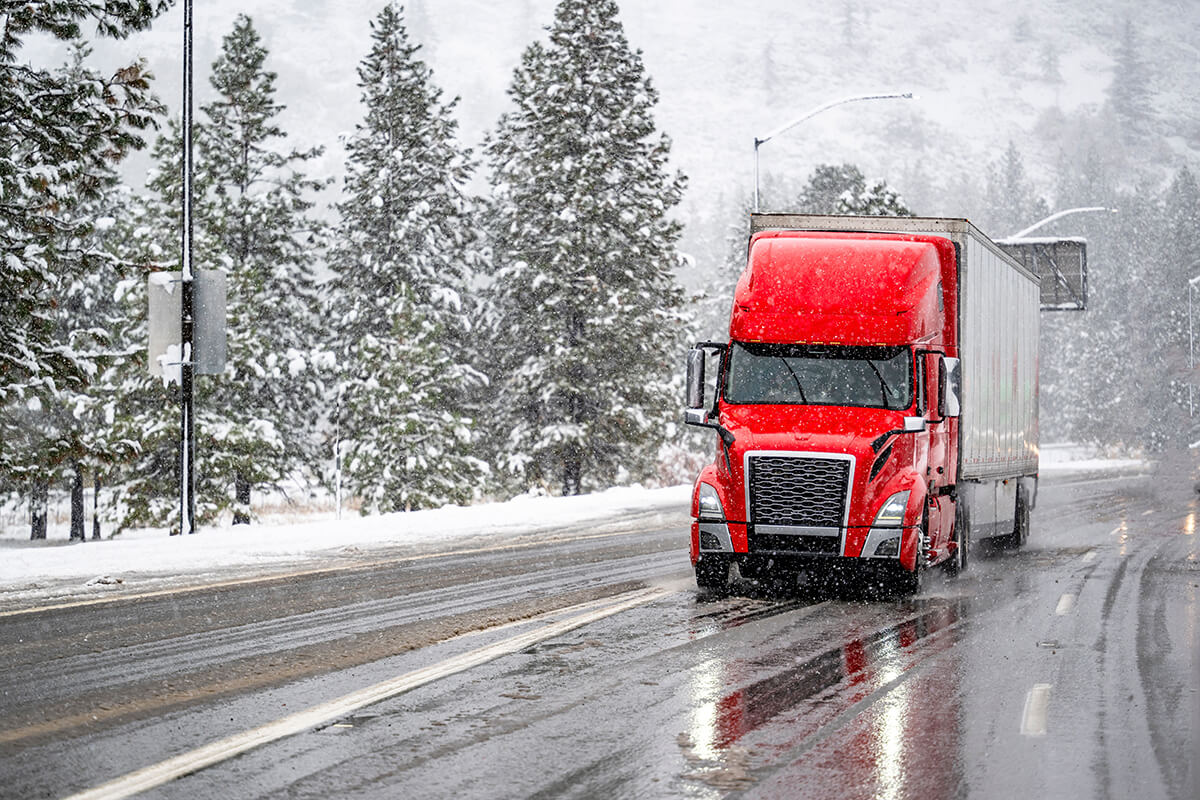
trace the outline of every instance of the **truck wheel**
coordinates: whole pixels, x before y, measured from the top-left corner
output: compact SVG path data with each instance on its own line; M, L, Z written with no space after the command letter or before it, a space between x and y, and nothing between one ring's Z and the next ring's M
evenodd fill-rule
M695 572L698 589L711 593L721 593L727 590L729 573L729 560L720 556L707 555L702 557L695 563Z
M911 571L907 570L900 565L896 565L895 585L898 593L905 596L919 595L926 585L926 569L922 558L918 558L916 568Z
M955 515L953 541L955 545L955 553L946 563L946 570L949 575L956 576L967 569L969 561L970 543L970 526L969 511L964 500L960 498L956 503L956 517Z

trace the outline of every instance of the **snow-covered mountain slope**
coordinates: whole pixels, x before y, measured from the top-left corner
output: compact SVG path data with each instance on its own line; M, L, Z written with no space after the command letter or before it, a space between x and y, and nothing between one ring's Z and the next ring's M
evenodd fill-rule
M1190 0L942 0L874 3L867 0L623 0L622 14L631 44L643 50L647 68L661 94L658 123L674 139L675 164L691 178L685 212L750 193L754 138L820 104L843 96L885 90L913 91L917 99L845 105L804 123L761 149L763 174L805 176L817 163L855 162L871 177L886 178L922 213L953 212L955 181L997 159L1010 140L1022 151L1032 178L1049 194L1053 168L1074 148L1113 145L1122 164L1159 176L1200 155L1200 3ZM281 119L295 146L327 145L319 171L338 176L342 162L338 134L351 130L360 116L355 67L368 48L368 24L381 0L348 0L334 4L307 0L209 0L195 7L197 102L208 97L207 69L237 12L250 13L262 33L287 111ZM464 140L476 145L507 105L506 86L522 49L552 21L554 0L407 0L408 20L448 94L462 97L458 110ZM1125 152L1090 116L1104 105L1126 21L1131 22L1146 66L1154 118L1136 152ZM96 59L115 66L134 53L145 57L158 78L160 95L178 109L182 14L179 3L146 34L97 47ZM44 42L29 54L52 62L54 51ZM130 171L146 167L142 156Z

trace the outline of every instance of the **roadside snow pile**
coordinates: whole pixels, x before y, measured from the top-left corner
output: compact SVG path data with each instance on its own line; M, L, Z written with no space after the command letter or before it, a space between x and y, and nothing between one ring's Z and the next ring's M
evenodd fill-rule
M1076 444L1054 443L1041 445L1039 460L1039 474L1056 473L1106 471L1123 472L1134 471L1149 468L1150 463L1144 459L1121 458L1106 458L1096 447Z
M114 539L71 544L61 541L0 540L0 591L35 592L46 584L74 580L98 586L130 585L130 574L161 577L244 574L257 570L329 557L343 563L347 557L381 548L435 546L476 537L515 538L586 525L600 527L617 523L634 515L656 513L686 513L691 487L681 486L661 489L619 488L595 494L571 497L540 497L524 496L502 503L278 525L257 525L202 529L197 535L168 537L160 530L144 530L124 533Z

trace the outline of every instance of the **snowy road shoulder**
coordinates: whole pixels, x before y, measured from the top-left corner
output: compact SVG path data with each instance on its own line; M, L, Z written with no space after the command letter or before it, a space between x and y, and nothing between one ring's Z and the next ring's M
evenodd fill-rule
M524 537L582 528L611 529L632 518L686 514L691 487L678 486L660 489L618 488L595 494L572 497L519 497L507 502L314 522L202 529L196 536L170 537L159 531L136 531L105 540L76 543L0 539L0 602L7 606L39 603L49 599L86 599L279 573L297 567L315 568L343 566L373 556L414 554L477 542L515 541ZM681 547L685 546L685 530L681 528Z
M1107 458L1096 452L1095 448L1070 444L1046 444L1041 447L1039 457L1039 473L1044 477L1096 472L1096 473L1129 474L1147 471L1152 467L1151 461L1135 458Z

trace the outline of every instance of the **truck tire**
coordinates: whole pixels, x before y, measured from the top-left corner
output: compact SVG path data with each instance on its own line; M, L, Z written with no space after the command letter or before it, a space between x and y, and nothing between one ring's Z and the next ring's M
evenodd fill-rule
M956 546L954 555L945 562L947 573L952 576L957 576L967 569L969 563L970 545L970 519L969 510L964 498L959 498L956 503L956 512L953 532L953 541Z
M695 564L696 581L699 589L706 592L715 594L724 593L728 589L729 567L729 560L724 557L709 554L701 557Z

